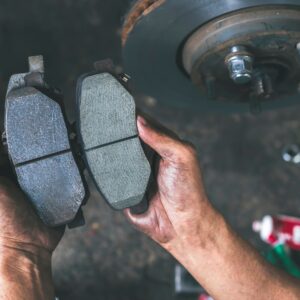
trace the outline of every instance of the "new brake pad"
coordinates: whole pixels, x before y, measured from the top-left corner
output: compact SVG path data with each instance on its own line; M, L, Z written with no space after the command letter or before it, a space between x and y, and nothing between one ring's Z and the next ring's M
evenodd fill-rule
M151 167L143 149L138 133L136 122L136 109L135 102L133 97L114 75L108 72L84 75L79 81L77 87L77 105L78 113L77 120L78 130L87 167L99 191L110 205L113 209L121 210L126 208L139 206L144 202L151 175Z
M26 78L27 74L12 75L5 104L5 129L8 153L12 163L20 186L30 200L38 214L45 224L52 227L67 224L73 221L79 211L85 197L85 188L71 149L69 140L69 136L62 110L60 105L43 91L39 88L26 85Z

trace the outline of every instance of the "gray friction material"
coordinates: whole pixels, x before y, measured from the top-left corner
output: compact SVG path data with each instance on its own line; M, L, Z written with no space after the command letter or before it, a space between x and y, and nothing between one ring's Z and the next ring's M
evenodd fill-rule
M88 149L113 142L136 135L138 134L135 119L135 103L133 98L127 90L111 75L107 73L103 73L90 76L84 79L82 83L80 107L80 119L81 133L85 149Z
M14 165L19 184L30 200L44 223L53 227L70 223L75 217L85 197L85 191L81 177L72 153L70 147L68 134L63 115L60 106L54 101L39 91L32 87L20 87L17 85L18 88L11 88L11 92L7 96L5 108L5 128L9 155ZM22 86L21 77L14 77L18 82Z
M87 160L94 178L103 195L115 209L122 209L138 205L142 200L146 190L150 175L149 163L140 144L139 138L135 138L118 143L113 144L94 150L88 151L86 154Z
M6 121L6 134L8 138L8 149L12 160L15 165L54 153L70 149L67 131L62 113L59 105L40 92L33 88L29 87L25 87L11 92L6 103L6 110L7 114Z
M23 73L21 74L16 74L11 76L8 85L7 92L6 96L7 95L14 89L20 88L25 86L25 76L29 74L27 73Z
M82 82L79 106L80 124L80 130L87 163L96 184L106 199L112 207L119 210L140 204L144 198L151 173L150 165L145 155L138 136L138 132L136 124L136 109L134 99L126 89L111 75L107 73L88 76Z
M24 192L30 199L41 219L49 226L57 226L69 223L74 219L82 203L85 193L80 174L71 152L65 154L59 155L46 159L41 160L15 168L20 186Z

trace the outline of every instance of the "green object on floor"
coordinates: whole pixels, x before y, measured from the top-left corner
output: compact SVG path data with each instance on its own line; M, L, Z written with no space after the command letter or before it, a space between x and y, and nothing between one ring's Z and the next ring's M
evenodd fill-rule
M289 254L289 250L284 244L280 244L276 246L271 250L271 251L267 253L266 258L269 262L278 267L284 270L294 277L300 278L300 268L292 259Z

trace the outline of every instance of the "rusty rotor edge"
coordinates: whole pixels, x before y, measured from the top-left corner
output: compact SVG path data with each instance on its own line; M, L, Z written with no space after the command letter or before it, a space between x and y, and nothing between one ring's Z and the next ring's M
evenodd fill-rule
M122 40L123 47L126 43L128 37L131 32L141 17L147 15L157 8L163 4L166 0L138 0L133 6L130 10L126 17L124 22L121 36Z

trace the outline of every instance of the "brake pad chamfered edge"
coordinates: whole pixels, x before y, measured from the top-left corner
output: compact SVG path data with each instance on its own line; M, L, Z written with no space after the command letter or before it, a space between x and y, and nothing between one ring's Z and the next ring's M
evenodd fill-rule
M151 175L151 166L145 154L139 138L136 122L136 108L134 98L115 76L108 72L84 75L79 81L77 88L78 129L86 164L91 175L99 191L110 205L113 209L121 210L127 208L135 207L142 204L145 199L147 189Z
M11 90L10 89L7 95L5 107L5 128L8 151L10 159L14 167L18 182L21 188L25 193L33 205L36 211L45 224L49 226L54 227L67 224L73 221L79 210L85 197L85 189L82 178L76 163L70 146L68 133L61 107L58 103L36 88L27 86L22 86Z

